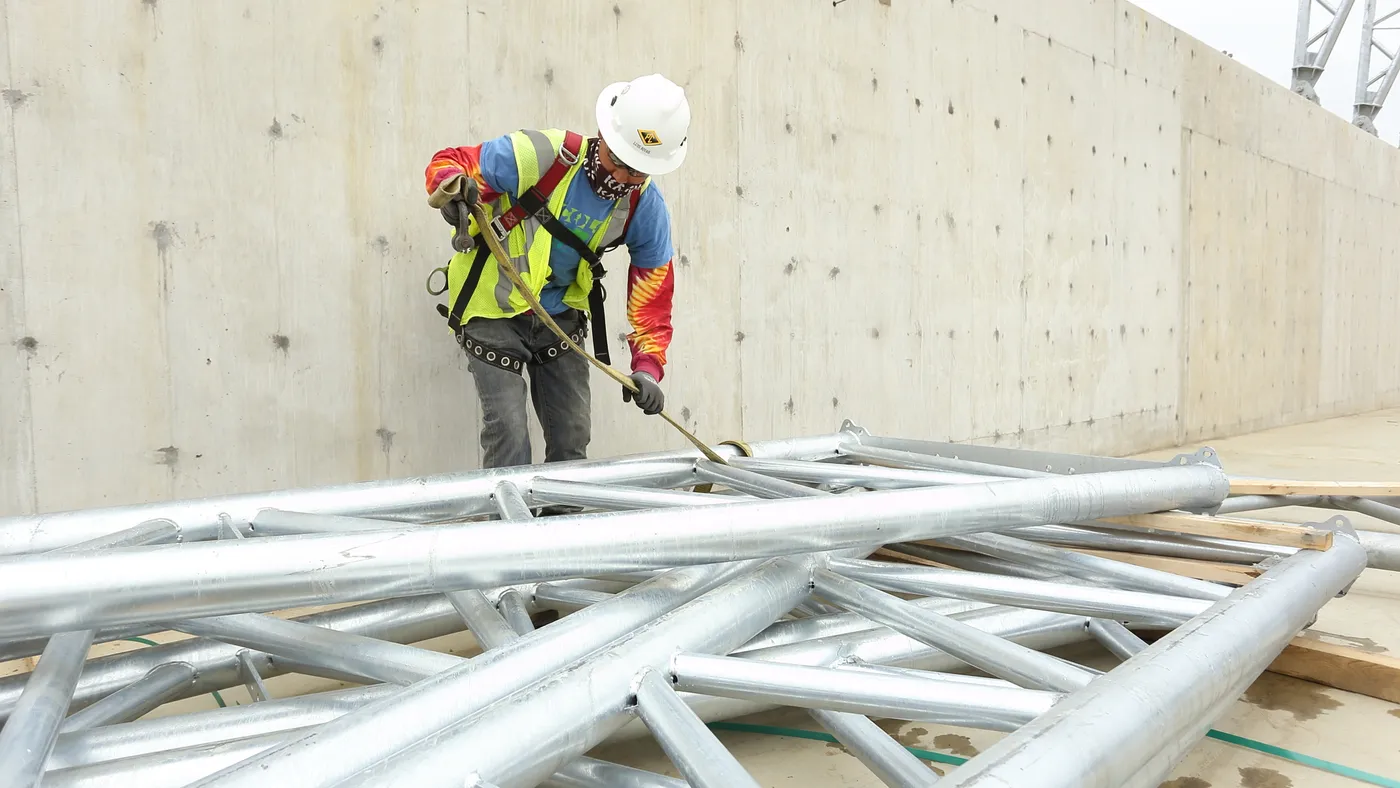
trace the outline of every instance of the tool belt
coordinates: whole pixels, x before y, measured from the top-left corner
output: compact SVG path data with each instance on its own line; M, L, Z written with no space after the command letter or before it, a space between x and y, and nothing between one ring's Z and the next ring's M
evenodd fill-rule
M477 358L488 365L522 375L526 366L538 367L557 360L570 352L568 344L561 340L539 350L527 358L505 351L483 345L467 336L464 325L458 327L455 332L458 343L469 357ZM581 322L579 328L568 336L576 344L581 344L588 333L587 322Z

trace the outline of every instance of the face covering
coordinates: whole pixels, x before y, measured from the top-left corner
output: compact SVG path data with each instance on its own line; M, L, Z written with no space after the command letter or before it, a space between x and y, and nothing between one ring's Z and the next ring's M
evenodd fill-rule
M601 163L601 148L599 141L595 139L588 147L583 166L584 171L590 185L598 197L604 200L615 201L626 197L635 189L639 188L640 184L628 184L617 181Z

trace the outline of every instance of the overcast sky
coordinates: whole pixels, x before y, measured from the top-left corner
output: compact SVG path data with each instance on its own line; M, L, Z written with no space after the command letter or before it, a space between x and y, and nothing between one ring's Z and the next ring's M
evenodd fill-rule
M1209 45L1232 54L1238 61L1287 87L1291 87L1291 72L1298 6L1297 0L1130 0L1141 8ZM1365 0L1356 1L1318 85L1322 106L1350 122L1353 111L1362 22ZM1377 123L1381 138L1395 145L1400 136L1400 87L1399 83L1387 99ZM1314 2L1309 34L1320 31L1332 15ZM1376 39L1393 52L1400 43L1400 31L1379 31ZM1378 0L1377 17L1400 6L1400 0ZM1373 76L1381 69L1386 57L1376 51L1371 66ZM1387 21L1386 26L1400 24L1400 16Z

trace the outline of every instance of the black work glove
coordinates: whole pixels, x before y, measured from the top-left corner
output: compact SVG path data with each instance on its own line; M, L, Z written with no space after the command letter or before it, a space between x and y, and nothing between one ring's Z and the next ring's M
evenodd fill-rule
M464 185L461 193L450 200L439 210L445 221L454 228L464 226L470 214L471 207L479 202L479 188L474 178L463 176Z
M660 413L664 407L664 395L658 383L652 376L645 372L635 372L629 377L637 386L639 390L635 393L624 387L623 392L623 402L635 401L638 407L648 415L654 415Z

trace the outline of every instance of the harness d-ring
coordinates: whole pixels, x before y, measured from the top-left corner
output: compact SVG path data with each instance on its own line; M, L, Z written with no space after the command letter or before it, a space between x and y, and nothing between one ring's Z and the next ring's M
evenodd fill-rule
M425 283L425 287L430 295L437 296L447 291L449 287L448 278L448 270L447 266L432 269L429 274ZM434 291L432 285L433 275L441 273L443 277L443 287Z

